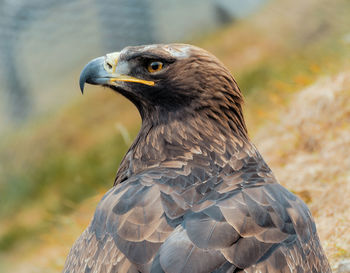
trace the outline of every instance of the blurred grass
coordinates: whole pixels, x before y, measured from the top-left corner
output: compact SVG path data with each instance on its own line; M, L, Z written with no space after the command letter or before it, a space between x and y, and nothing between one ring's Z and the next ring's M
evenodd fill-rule
M116 96L111 92L104 94L92 94L83 98L81 102L75 103L69 106L56 116L45 119L38 124L30 125L14 135L8 135L2 142L1 165L1 201L0 212L2 224L0 228L0 251L8 251L15 243L48 230L55 222L55 218L59 215L68 213L83 200L110 187L119 164L132 139L138 131L139 121L135 110L130 107L121 96ZM31 212L35 215L34 220L24 215ZM103 108L96 112L93 105L99 105ZM122 131L130 132L130 136L120 133ZM114 117L109 117L112 112Z
M283 0L281 1L271 1L264 9L249 20L245 20L227 27L213 36L208 36L198 44L212 52L230 68L246 98L246 119L252 136L267 119L276 119L277 115L281 108L286 106L292 93L309 85L320 77L335 73L349 67L350 59L349 43L346 38L350 31L349 27L350 19L348 15L350 8L350 2L345 0L332 1L326 0L297 1Z
M134 107L119 95L88 86L87 94L78 101L74 101L59 112L50 115L35 123L3 137L0 141L0 190L1 194L0 207L0 271L28 272L28 264L34 264L30 272L59 272L69 247L87 224L93 212L99 196L113 184L114 177L122 158L139 128L140 120ZM192 42L210 51L227 65L235 77L246 98L245 112L249 130L252 136L268 121L278 121L281 109L287 105L295 92L309 85L322 76L337 73L349 68L350 46L343 38L349 34L350 16L350 2L345 0L331 1L322 0L298 1L285 0L272 2L255 16L228 26L214 34ZM11 264L21 256L23 266ZM40 255L44 255L45 259L40 259Z

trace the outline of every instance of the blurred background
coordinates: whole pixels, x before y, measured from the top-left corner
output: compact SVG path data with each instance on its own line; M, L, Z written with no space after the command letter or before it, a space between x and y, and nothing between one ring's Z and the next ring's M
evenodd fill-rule
M160 0L31 0L0 0L0 272L60 272L71 245L88 224L99 199L112 186L119 163L140 128L140 119L134 106L121 96L103 88L88 86L83 97L78 88L79 74L85 64L94 58L130 45L176 42L191 43L206 49L218 57L232 72L245 96L245 114L250 135L282 184L300 196L308 204L315 218L322 243L334 269L340 261L350 257L350 97L350 2L346 0Z

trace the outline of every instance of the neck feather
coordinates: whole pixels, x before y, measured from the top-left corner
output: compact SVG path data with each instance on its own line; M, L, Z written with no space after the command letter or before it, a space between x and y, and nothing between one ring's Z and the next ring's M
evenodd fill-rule
M192 110L189 114L181 113L182 118L177 117L178 113L168 113L167 119L163 116L156 119L144 116L140 131L134 142L125 156L118 171L115 184L119 183L126 179L132 175L153 167L159 167L166 163L173 162L186 162L193 159L193 154L201 153L206 155L203 159L208 161L208 165L214 159L208 155L220 155L227 153L227 157L231 156L250 145L246 134L245 125L235 120L226 119L226 122L222 122L223 118L216 116L219 114L212 112L203 109L194 113Z

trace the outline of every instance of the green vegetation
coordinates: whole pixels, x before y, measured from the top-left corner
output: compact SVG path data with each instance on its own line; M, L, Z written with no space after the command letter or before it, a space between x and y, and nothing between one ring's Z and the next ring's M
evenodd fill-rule
M69 214L79 203L87 198L105 190L113 184L114 175L123 156L131 143L131 139L137 134L139 123L136 111L131 105L125 103L125 99L110 92L106 93L101 92L83 97L81 102L70 105L55 117L49 117L41 122L22 129L17 135L10 135L2 140L1 167L1 181L0 185L1 197L0 215L2 224L0 230L0 252L10 251L16 244L49 231L52 226L57 224L57 217L63 214ZM103 110L89 111L94 103L103 105ZM105 113L114 112L117 116L110 117ZM125 125L121 124L121 120L126 121Z
M86 95L60 111L15 133L8 134L0 141L0 190L1 194L0 207L0 271L19 272L60 272L69 247L87 224L101 195L113 184L115 174L122 158L138 130L140 121L135 108L119 95L96 88L89 87ZM318 1L284 1L273 1L263 10L251 18L228 26L219 32L194 42L210 51L220 59L230 68L246 98L246 117L250 133L254 136L259 128L264 129L265 121L278 121L281 109L288 105L296 92L311 84L324 75L333 75L350 68L350 45L342 38L348 34L350 3L345 0L331 1L324 0ZM23 265L11 265L20 257ZM347 251L340 247L343 251L341 257L348 256ZM283 151L283 156L294 151ZM48 258L43 260L39 260L40 255Z
M55 155L50 156L38 162L31 162L24 168L22 168L15 173L6 173L4 176L8 182L4 186L1 190L6 193L2 200L1 214L5 216L16 215L17 211L23 209L34 202L40 202L44 199L46 203L45 209L52 219L56 216L61 214L70 212L75 206L88 197L94 195L103 189L106 189L111 186L115 172L128 146L125 142L120 134L116 134L107 137L105 141L96 147L93 147L81 154L73 155L61 147L57 148ZM20 240L38 233L49 227L46 219L46 224L40 223L36 226L29 228L25 226L19 226L11 227L7 234L0 239L0 250L8 250L16 240ZM13 167L8 169L14 171Z

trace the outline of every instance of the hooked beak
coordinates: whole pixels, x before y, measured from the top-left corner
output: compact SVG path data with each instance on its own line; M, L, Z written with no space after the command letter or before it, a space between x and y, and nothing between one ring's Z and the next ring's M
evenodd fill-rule
M96 85L102 85L119 86L121 82L130 82L139 83L151 86L155 85L154 81L149 81L130 76L128 75L129 71L128 63L124 62L118 63L120 53L119 52L111 53L103 57L99 57L91 61L85 66L80 75L79 83L82 94L84 90L85 83Z

